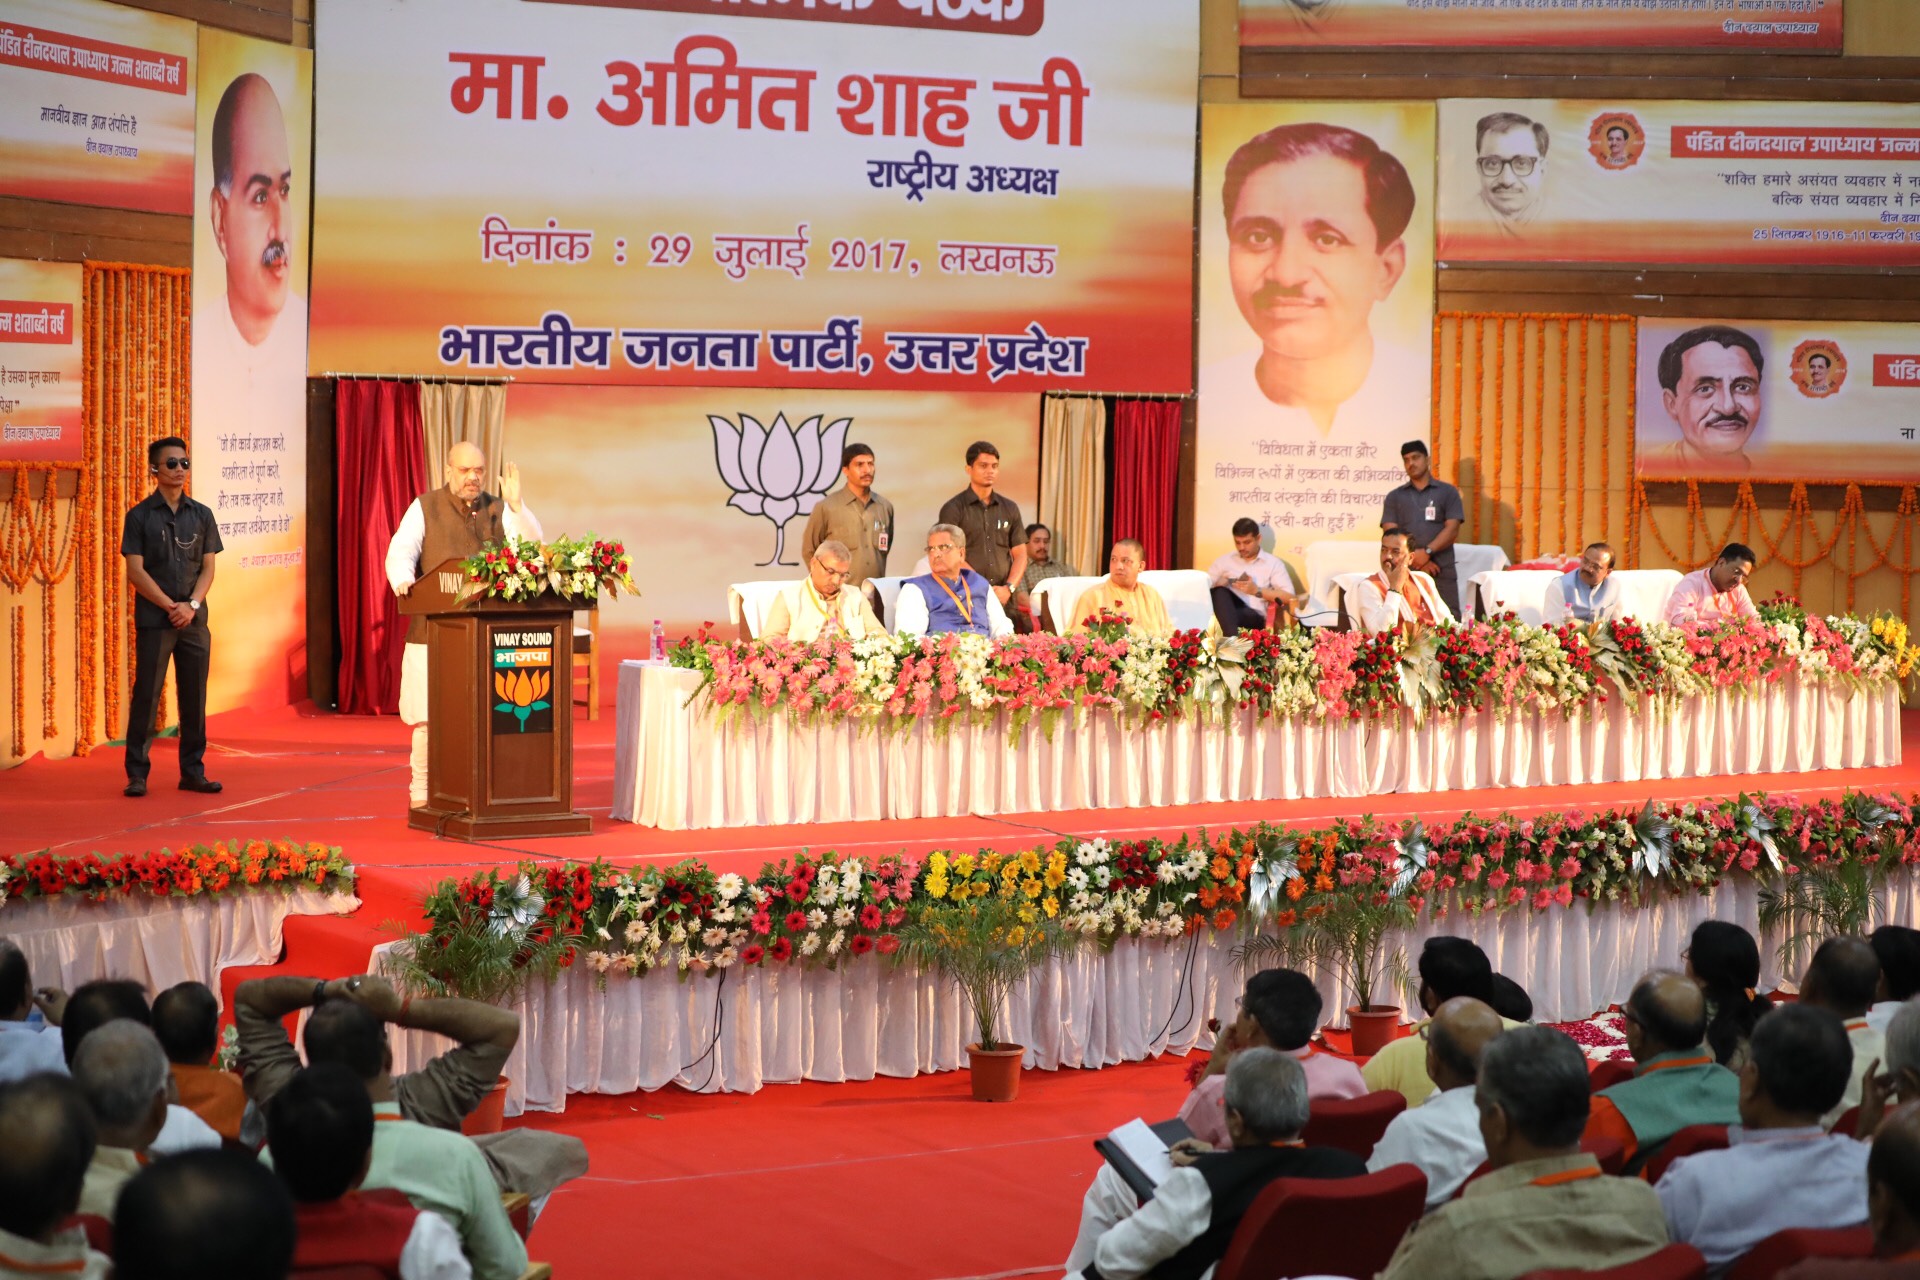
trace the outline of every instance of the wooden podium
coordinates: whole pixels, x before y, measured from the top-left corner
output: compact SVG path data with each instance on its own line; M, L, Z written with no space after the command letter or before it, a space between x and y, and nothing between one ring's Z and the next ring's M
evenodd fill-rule
M458 602L465 575L458 560L425 571L400 603L401 614L426 618L428 654L429 771L427 804L410 810L409 826L462 840L591 834L591 817L572 808L572 607L550 595L524 605L484 599Z

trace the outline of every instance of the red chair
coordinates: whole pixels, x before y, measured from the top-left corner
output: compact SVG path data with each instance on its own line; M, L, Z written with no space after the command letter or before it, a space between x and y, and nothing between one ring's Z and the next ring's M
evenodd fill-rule
M1856 1136L1859 1117L1860 1107L1856 1105L1843 1113L1835 1123L1831 1132L1838 1135L1849 1136Z
M1582 1138L1580 1145L1582 1151L1595 1157L1604 1173L1610 1175L1619 1175L1625 1164L1625 1147L1618 1139L1604 1137ZM1490 1164L1484 1160L1463 1182L1461 1188L1490 1172Z
M1406 1109L1406 1097L1397 1091L1388 1090L1369 1093L1358 1098L1311 1102L1308 1122L1300 1134L1307 1146L1331 1147L1347 1151L1366 1161L1394 1117Z
M1769 1280L1780 1272L1806 1259L1865 1259L1873 1256L1872 1229L1864 1225L1834 1229L1796 1228L1779 1231L1763 1240L1726 1271L1726 1280Z
M1278 1179L1263 1190L1243 1217L1215 1274L1215 1280L1272 1280L1301 1275L1373 1276L1385 1267L1406 1231L1423 1215L1426 1197L1426 1176L1412 1165L1397 1165L1377 1173L1345 1179Z
M1634 1078L1634 1064L1630 1061L1606 1061L1598 1064L1590 1073L1590 1092L1595 1093Z
M1681 1128L1646 1156L1640 1175L1650 1184L1657 1184L1669 1165L1678 1158L1705 1151L1726 1149L1729 1145L1727 1125L1692 1125Z
M1704 1280L1709 1271L1703 1255L1691 1245L1676 1242L1636 1261L1600 1270L1560 1269L1539 1270L1522 1275L1519 1280L1656 1280Z

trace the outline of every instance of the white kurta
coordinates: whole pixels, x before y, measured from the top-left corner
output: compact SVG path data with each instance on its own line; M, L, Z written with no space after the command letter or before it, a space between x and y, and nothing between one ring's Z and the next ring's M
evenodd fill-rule
M1349 613L1361 631L1372 634L1388 631L1403 622L1412 623L1418 620L1415 605L1398 591L1381 592L1380 586L1370 576L1355 585L1351 594ZM1409 576L1425 600L1429 611L1436 623L1453 621L1453 615L1445 601L1441 598L1431 577L1424 572L1415 571Z

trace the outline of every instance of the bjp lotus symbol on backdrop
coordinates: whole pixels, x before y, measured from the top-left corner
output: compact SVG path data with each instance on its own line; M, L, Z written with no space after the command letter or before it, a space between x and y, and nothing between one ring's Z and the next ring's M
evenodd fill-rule
M851 420L842 417L823 428L820 414L807 419L797 427L790 426L781 412L768 428L746 413L740 413L738 426L723 416L709 415L720 476L733 493L727 505L767 519L776 527L776 541L772 558L758 565L796 565L783 559L785 524L797 515L808 515L827 492L837 470L839 457Z

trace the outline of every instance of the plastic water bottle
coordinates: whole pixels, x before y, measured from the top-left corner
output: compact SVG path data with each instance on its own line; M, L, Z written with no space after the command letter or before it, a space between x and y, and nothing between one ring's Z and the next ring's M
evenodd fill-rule
M667 655L666 632L662 621L657 619L652 623L651 636L651 656L654 661L659 662L665 661Z

